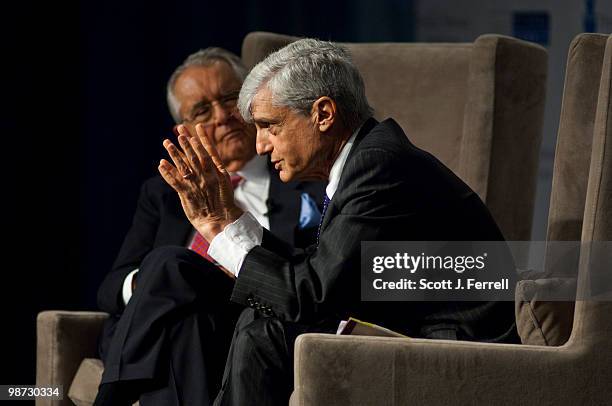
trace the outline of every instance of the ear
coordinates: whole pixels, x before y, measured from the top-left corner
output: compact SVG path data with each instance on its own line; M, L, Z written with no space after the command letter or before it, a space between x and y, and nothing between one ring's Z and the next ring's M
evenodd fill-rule
M327 96L323 96L318 99L313 103L312 112L312 116L315 124L318 128L319 131L323 133L329 130L333 126L334 122L338 119L337 114L337 106L334 100Z

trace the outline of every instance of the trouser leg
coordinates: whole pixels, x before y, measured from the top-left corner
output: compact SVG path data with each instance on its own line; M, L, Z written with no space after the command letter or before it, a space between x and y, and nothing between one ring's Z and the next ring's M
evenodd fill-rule
M191 251L178 247L168 247L154 250L145 259L141 265L134 294L118 322L105 358L105 371L101 383L124 382L148 382L147 394L142 397L143 404L194 404L203 405L208 404L219 388L223 365L239 307L228 302L234 282L220 270Z
M279 320L267 317L260 317L253 309L244 309L236 325L224 375L222 388L216 400L214 405L258 405L262 406L271 405L286 405L292 386L292 368L288 368L291 361L286 341L284 328Z
M216 406L234 406L255 405L260 406L287 405L293 388L293 368L294 344L296 339L300 334L310 332L328 332L335 331L337 320L329 320L313 325L303 325L295 323L283 322L278 319L261 315L253 309L247 308L241 314L236 326L225 369L222 387L215 401Z

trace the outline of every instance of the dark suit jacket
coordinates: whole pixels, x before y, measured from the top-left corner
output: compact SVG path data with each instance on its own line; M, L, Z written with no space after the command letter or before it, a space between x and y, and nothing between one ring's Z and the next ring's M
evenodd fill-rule
M342 173L337 191L330 204L322 224L319 245L296 255L269 233L265 233L262 245L251 250L245 260L235 284L232 300L254 308L265 314L287 321L313 325L330 319L342 319L352 316L400 330L414 337L447 338L499 341L515 341L513 302L361 302L360 297L360 241L490 241L503 240L502 234L482 201L470 188L432 155L414 146L396 122L390 119L380 123L370 118L362 127L351 150Z
M192 226L185 216L177 194L159 175L146 181L142 186L132 225L127 234L117 257L111 270L106 276L98 291L98 304L101 309L112 314L119 314L124 307L121 291L124 279L131 271L137 268L148 253L156 247L175 245L186 246L193 231ZM325 184L320 182L294 182L286 184L281 182L276 171L269 165L271 176L268 203L270 226L271 231L280 239L296 246L308 246L316 240L316 227L300 230L298 226L301 203L301 193L306 192L317 202L323 202Z

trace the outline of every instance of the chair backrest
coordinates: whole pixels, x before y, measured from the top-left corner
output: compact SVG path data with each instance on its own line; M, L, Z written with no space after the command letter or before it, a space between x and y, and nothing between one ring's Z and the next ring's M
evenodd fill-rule
M413 43L345 43L364 79L368 98L378 119L393 117L416 145L432 153L470 185L486 203L507 238L511 240L528 240L530 236L543 113L546 75L547 53L542 47L512 38L496 35L483 35L473 43L439 44ZM243 43L242 56L246 66L251 67L270 53L297 39L277 34L257 32L246 36Z
M563 261L563 268L571 275L575 276L578 268L579 251L564 253L562 258L554 241L580 241L582 231L590 163L591 159L595 120L605 47L608 36L601 34L580 34L572 41L568 53L562 105L556 146L548 220L547 241L552 241L546 252L545 274L560 276L559 261Z
M561 112L555 154L552 187L549 210L547 236L547 241L579 241L581 237L592 149L594 124L605 48L608 36L600 34L580 34L572 41L568 54Z
M574 280L558 278L574 278L578 270L580 250L568 250L554 241L580 241L583 224L591 158L593 151L595 119L607 35L597 34L580 34L572 41L568 53L562 104L555 156L547 235L548 244L544 263L546 276L535 284L531 281L520 281L517 290L517 328L524 344L547 345L562 345L567 341L573 330L576 311L573 301L549 301L545 299L534 300L520 296L524 286L531 287L543 293L550 291L560 295L569 295L577 288Z
M612 253L608 250L604 253L600 251L598 257L593 257L597 245L591 245L590 242L612 242L612 35L607 37L604 56L601 65L601 78L598 95L593 135L581 238L583 245L580 258L579 291L585 291L593 278L591 264L595 262L601 267L598 272L602 272L601 266L605 257L605 272L612 273ZM587 346L600 365L610 365L612 361L612 301L583 300L576 303L573 332L570 341ZM606 274L607 290L612 279L611 274Z

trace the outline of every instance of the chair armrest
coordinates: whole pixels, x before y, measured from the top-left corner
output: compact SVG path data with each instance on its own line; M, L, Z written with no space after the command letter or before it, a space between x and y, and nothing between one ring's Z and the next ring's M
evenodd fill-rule
M70 384L80 364L84 358L90 357L97 358L97 344L104 320L108 317L108 313L96 312L54 311L42 311L37 318L37 346L36 385L63 385L64 397L62 401L37 400L36 406L51 405L55 406L72 405L67 395Z
M573 404L588 404L593 394L583 388L590 387L588 380L594 375L585 372L586 367L576 346L554 347L466 342L456 341L354 336L338 336L326 334L305 334L297 338L295 349L294 370L294 389L290 406L321 405L438 405L447 404L460 405ZM580 375L587 376L586 381Z

